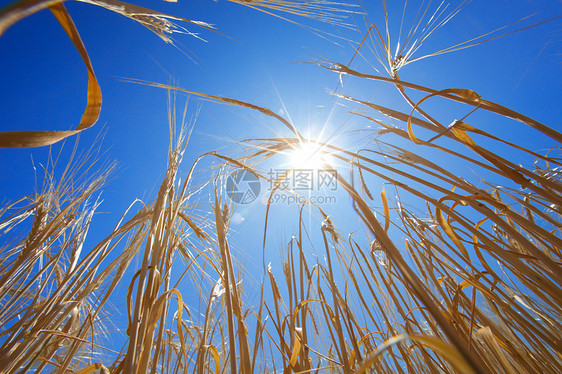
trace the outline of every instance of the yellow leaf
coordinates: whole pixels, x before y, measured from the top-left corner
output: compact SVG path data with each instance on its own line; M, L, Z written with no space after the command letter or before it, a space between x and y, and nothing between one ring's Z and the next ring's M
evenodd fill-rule
M381 194L381 198L383 205L385 217L385 225L384 229L387 234L390 224L390 215L388 203L385 190L384 183L383 186Z
M436 207L436 218L439 224L443 229L447 235L454 243L459 249L467 260L469 257L468 252L462 243L458 235L457 235L444 217L440 209Z
M294 367L296 363L300 352L301 346L301 345L300 341L298 337L296 337L295 340L293 347L292 354L291 353L290 363L291 367Z
M408 118L407 123L407 128L408 134L411 140L416 144L422 144L426 142L418 139L417 139L413 132L412 123L413 114L421 103L430 98L434 96L438 96L447 97L447 95L453 94L468 100L478 103L480 99L480 95L473 91L468 89L458 89L452 88L450 89L445 89L431 94L426 96L416 103L413 108ZM440 126L442 130L447 130L447 128Z
M97 370L101 369L101 372L104 373L109 373L109 370L101 363L94 363L96 364L92 364L80 370L81 371L76 372L76 374L89 374L94 372Z
M220 373L221 369L221 365L220 356L218 351L216 347L212 345L209 345L205 347L209 349L210 349L212 354L214 358L215 364L215 372L216 374Z
M453 134L462 142L472 147L476 147L476 144L470 136L463 130L457 127L453 127L452 130ZM462 123L464 122L459 122Z
M473 369L456 348L452 345L438 338L431 336L409 335L398 335L391 338L377 348L376 351L368 355L355 373L360 374L366 373L376 362L389 347L405 340L409 340L420 343L434 351L449 362L453 368L462 373L473 374L475 373Z

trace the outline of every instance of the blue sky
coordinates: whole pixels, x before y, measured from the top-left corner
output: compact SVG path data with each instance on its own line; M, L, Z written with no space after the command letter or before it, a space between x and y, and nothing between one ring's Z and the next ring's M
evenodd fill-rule
M188 29L199 34L205 41L185 35L175 35L177 49L135 22L100 7L78 2L67 2L67 7L75 22L90 56L102 90L104 102L98 124L80 135L80 149L86 149L100 133L105 132L102 148L106 159L118 162L118 171L105 190L100 211L105 212L99 226L109 228L115 223L111 216L118 215L137 197L149 202L155 195L165 168L168 141L166 92L161 89L123 82L122 77L165 83L173 82L186 89L248 101L290 117L299 131L316 135L327 125L326 136L337 130L336 144L354 149L367 144L365 135L354 136L351 131L366 128L370 124L350 118L347 113L353 106L328 94L338 86L338 76L314 65L302 64L326 59L347 64L355 47L345 39L360 42L366 30L365 21L358 13L345 21L358 27L352 30L295 17L291 19L334 35L321 37L304 28L227 1L135 2L167 13L212 24L228 37L189 25ZM556 129L562 112L560 102L560 19L553 22L468 49L419 61L400 70L401 79L440 89L454 87L471 88L486 98L513 108ZM1 58L3 94L0 103L2 130L69 129L74 127L81 115L85 101L86 73L79 56L50 11L43 11L13 25L0 40L0 47L7 58ZM201 153L225 147L236 152L236 141L254 137L271 137L274 133L288 135L278 123L248 110L192 99L189 108L201 107L184 163L186 167ZM523 24L528 25L560 14L560 1L473 1L422 46L419 56L474 37L538 11L544 11ZM35 175L32 160L37 168L46 163L49 149L45 147L32 149L3 149L0 158L1 179L0 202L12 201L35 190ZM406 110L393 89L383 84L346 78L340 92L351 93L358 98ZM554 145L539 135L498 117L484 124L512 141L524 137L535 151L543 152ZM367 2L368 23L383 21L380 2ZM394 2L388 6L392 24L398 25L403 5ZM371 74L378 72L357 57L350 67ZM407 15L415 16L416 4L408 4ZM464 112L454 112L444 122L457 118ZM186 99L180 95L176 104L182 108ZM69 139L65 154L70 152L73 139Z
M189 25L190 31L198 32L207 42L183 35L175 35L177 48L165 43L139 24L99 7L77 2L68 2L67 7L79 30L92 60L104 97L101 116L95 127L80 136L85 147L105 128L104 148L109 147L108 157L120 163L118 186L128 179L130 196L145 196L166 159L167 138L166 94L163 90L121 82L120 77L168 83L171 77L179 86L192 90L245 100L279 112L284 104L299 131L322 125L334 107L334 102L326 92L337 87L337 76L312 65L297 64L319 60L324 56L333 61L347 63L353 52L352 46L339 39L324 40L303 28L226 1L199 1L173 4L144 1L137 4L151 6L164 12L211 23L232 39ZM472 88L488 99L495 100L555 128L562 110L558 104L560 81L560 21L545 25L462 51L425 60L407 66L400 72L403 79L437 88L458 87ZM70 129L77 123L84 106L86 75L78 54L50 12L43 11L14 25L0 40L4 57L0 62L4 75L2 81L4 92L0 105L3 130L40 129ZM561 3L536 1L494 2L473 1L454 19L427 42L420 52L429 52L486 32L548 6L535 20L541 21L559 13ZM195 155L245 137L266 135L264 119L251 112L204 102L195 130L189 153ZM1 158L3 179L1 200L12 200L23 192L33 192L33 172L30 159L32 154L36 162L44 161L47 149L4 150ZM359 15L348 22L358 22L360 31L355 32L293 17L296 21L358 41L362 38L365 28ZM360 87L363 98L374 97L384 102L386 98L376 94L380 84L370 82L368 87ZM380 20L380 4L368 2L370 22ZM357 58L353 68L375 74ZM361 83L349 79L343 88L351 90Z
M163 12L210 23L228 37L189 25L189 30L200 34L204 41L185 35L175 35L176 47L163 42L155 35L135 22L96 6L77 2L67 2L67 8L75 22L90 56L102 90L104 102L98 124L80 135L80 149L87 149L103 131L103 159L117 162L119 167L102 194L103 201L91 232L92 240L101 239L135 197L149 203L155 196L166 167L168 138L166 91L161 89L123 82L122 77L164 83L173 83L187 89L247 101L290 117L299 131L315 136L325 124L328 136L337 130L334 144L356 150L369 142L369 133L356 134L352 131L367 129L370 124L348 116L352 104L332 98L328 92L338 87L338 76L312 64L301 64L326 59L346 64L354 53L354 46L345 40L332 36L321 37L304 28L227 1L179 1L176 5L154 0L134 2ZM560 131L562 108L560 104L561 70L561 21L556 21L465 50L426 59L405 67L400 71L401 79L436 88L471 88L487 99L512 108ZM14 25L0 39L0 65L2 94L0 104L1 130L70 129L78 122L85 104L86 72L78 54L50 12L42 11ZM217 149L239 152L236 142L249 138L289 135L279 123L249 110L202 101L192 97L190 101L190 115L200 108L184 162L185 171L200 154ZM549 6L522 27L561 14L561 1L473 1L421 48L420 54L432 52L492 30ZM48 148L0 150L0 203L6 203L36 191L34 164L40 177L40 165L47 162ZM481 119L479 126L512 141L524 141L532 149L543 154L556 143L511 121L476 114L471 119ZM405 108L394 91L381 83L345 78L341 91L391 107ZM255 228L263 219L263 209L248 206L237 209L247 220L236 228L250 253L261 254L261 227ZM347 21L358 26L356 31L291 16L293 20L357 42L361 40L366 29L362 16L357 14ZM273 244L281 249L295 231L296 220L285 225L276 223L270 236ZM366 1L370 22L381 22L380 2ZM444 110L444 124L467 113L466 108L458 111L453 106ZM377 73L358 57L350 67L371 74ZM337 218L343 229L355 230L356 221L346 222L344 215ZM350 209L349 200L338 190L338 204L343 204L342 212ZM68 139L61 160L62 164L70 152L74 139ZM401 7L389 6L390 15L401 13ZM184 106L186 96L178 95L177 106ZM439 109L439 103L428 102L427 106ZM273 252L265 262L279 259ZM298 207L276 207L279 211ZM209 171L210 161L201 167ZM530 163L528 158L516 162ZM10 2L1 0L0 6Z
M67 2L67 7L79 30L94 66L104 98L100 119L94 127L81 133L80 148L85 150L101 132L105 132L103 144L106 159L118 162L118 171L106 189L101 211L118 215L135 198L152 200L164 171L168 141L166 92L161 89L123 82L121 77L166 83L172 82L186 89L248 101L289 116L301 132L316 135L324 124L330 129L340 129L336 138L339 145L353 148L366 142L365 136L352 136L351 132L369 125L355 119L348 121L349 103L333 99L328 92L338 87L338 76L316 66L304 63L326 59L347 64L353 54L353 46L344 39L331 36L320 37L307 29L227 1L136 2L163 12L210 23L228 37L189 25L189 30L200 34L204 41L185 35L175 35L176 47L165 43L139 24L100 7L78 2ZM557 129L562 111L560 102L560 19L553 22L465 50L426 59L406 66L400 72L402 79L435 88L463 87L473 89L484 97L510 107ZM69 129L74 127L81 115L85 100L86 73L78 54L50 12L42 11L14 25L0 39L0 47L7 58L1 58L3 95L0 104L2 130ZM540 10L545 10L521 26L560 15L560 1L473 1L423 45L419 56L487 32ZM279 124L251 111L192 99L189 107L201 106L184 164L189 165L199 154L224 147L237 148L234 142L253 137L270 137L275 132L287 135ZM47 147L31 149L3 149L0 158L1 180L0 201L7 202L35 191L35 167L47 163ZM341 92L392 107L399 104L395 92L383 84L346 78ZM542 152L553 146L548 140L513 123L497 118L485 125L512 140L524 137L536 151ZM357 14L346 21L357 26L356 31L295 17L291 19L355 42L360 41L366 30L364 18ZM368 22L382 22L380 2L367 2ZM398 22L403 5L389 4L390 21ZM351 67L372 74L377 72L357 57ZM409 3L407 14L415 15L416 6ZM185 98L179 96L177 103L182 106Z

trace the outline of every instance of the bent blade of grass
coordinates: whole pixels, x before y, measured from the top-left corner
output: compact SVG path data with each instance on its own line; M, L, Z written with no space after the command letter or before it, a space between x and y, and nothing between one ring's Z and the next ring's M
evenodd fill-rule
M69 131L18 131L0 132L0 148L11 148L36 147L54 144L59 141L91 127L96 123L100 113L102 101L101 90L98 83L89 57L75 24L62 3L53 3L49 7L69 37L80 54L88 72L87 104L81 120L75 130ZM0 22L5 18L6 14L0 14ZM2 32L2 24L0 23L0 36Z
M76 372L76 374L89 374L93 373L98 370L100 370L100 374L110 373L106 366L102 363L94 363Z
M410 340L421 344L430 348L445 358L446 358L450 365L461 372L469 374L475 374L470 365L466 362L461 354L451 345L440 339L430 336L406 335L399 335L388 340L383 344L378 347L376 351L372 353L367 357L365 359L357 370L357 374L361 374L366 373L389 348L406 340Z
M66 138L77 134L91 127L97 122L101 110L102 100L101 90L97 81L89 56L72 19L63 4L64 0L19 0L0 9L0 37L11 26L20 20L48 7L52 11L80 54L88 72L87 98L86 107L80 122L74 130L58 131L14 131L0 132L0 148L18 148L39 147L54 144ZM187 22L206 29L214 31L212 26L204 22L194 21L165 14L117 0L77 0L106 8L136 21L154 32L165 41L171 43L171 39L166 35L175 32L180 32L198 37L197 35L173 23L170 19Z
M383 204L384 213L385 217L385 223L384 230L387 234L390 226L390 212L386 195L384 184L381 193L381 200Z
M235 99L212 95L190 90L170 85L134 79L123 79L124 82L134 83L149 86L179 91L194 95L217 102L221 102L250 109L255 110L265 115L273 118L279 121L303 142L304 139L297 130L294 125L284 118L265 107L258 106L250 103Z
M489 111L521 122L539 131L562 144L562 134L558 131L518 112L493 102L484 99L472 100L457 96L448 94L438 94L440 90L435 90L424 86L396 79L362 73L349 68L343 64L337 63L317 63L317 65L340 74L344 74L366 79L382 81L405 87L411 88L419 91L437 95L455 101L475 106L478 106Z

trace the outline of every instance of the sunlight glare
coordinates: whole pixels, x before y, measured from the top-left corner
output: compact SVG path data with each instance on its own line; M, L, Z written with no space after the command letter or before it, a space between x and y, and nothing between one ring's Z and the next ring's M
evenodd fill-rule
M323 150L321 145L312 141L306 141L300 144L290 153L290 163L292 168L299 169L310 169L317 170L322 169L325 165L329 163L329 155Z

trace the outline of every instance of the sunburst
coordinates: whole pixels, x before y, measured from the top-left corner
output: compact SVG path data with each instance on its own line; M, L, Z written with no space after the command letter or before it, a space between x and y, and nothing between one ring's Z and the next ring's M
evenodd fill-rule
M293 149L288 154L290 158L289 161L291 167L295 169L320 170L327 167L331 162L331 156L322 148L324 148L322 144L311 140L306 140L301 142Z

